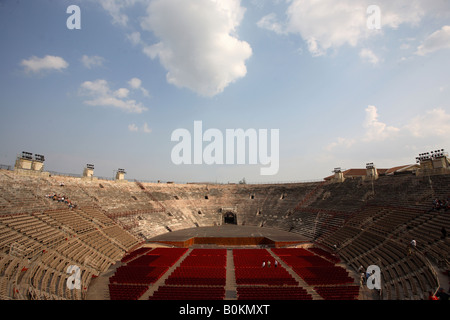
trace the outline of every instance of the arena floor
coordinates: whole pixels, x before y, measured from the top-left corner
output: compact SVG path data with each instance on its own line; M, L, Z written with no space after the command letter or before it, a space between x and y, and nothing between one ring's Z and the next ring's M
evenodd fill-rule
M152 247L167 246L164 242L181 242L196 238L231 238L235 239L240 238L264 238L269 239L275 243L296 243L292 246L307 246L311 244L311 239L298 234L270 228L248 226L226 225L221 226L201 227L186 229L170 232L156 236L150 239L141 246ZM86 300L102 300L109 299L108 289L109 277L113 275L116 269L123 264L118 262L106 272L99 277L92 281ZM190 248L201 247L218 247L230 249L243 246L213 245L191 245ZM307 288L308 286L299 276L293 275L296 279L303 287ZM164 281L164 277L154 284L156 287ZM374 299L365 295L361 292L361 298L366 299ZM349 270L352 277L357 278L357 275ZM233 271L228 269L227 273L227 278L231 278L228 273ZM149 295L145 295L142 299L147 300ZM259 248L265 246L255 246ZM346 266L339 264L343 267Z
M302 242L309 242L310 239L299 234L271 228L258 227L252 226L242 226L227 224L226 225L206 227L199 227L180 230L159 235L148 240L148 242L171 241L185 241L192 238L201 237L205 238L208 237L245 238L250 238L263 237L271 240L277 242L295 241Z

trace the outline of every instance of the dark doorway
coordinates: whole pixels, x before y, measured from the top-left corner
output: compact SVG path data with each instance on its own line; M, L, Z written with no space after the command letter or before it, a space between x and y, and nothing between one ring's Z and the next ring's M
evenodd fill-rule
M226 212L223 216L224 225L225 224L237 224L237 221L236 214L235 214L232 212Z

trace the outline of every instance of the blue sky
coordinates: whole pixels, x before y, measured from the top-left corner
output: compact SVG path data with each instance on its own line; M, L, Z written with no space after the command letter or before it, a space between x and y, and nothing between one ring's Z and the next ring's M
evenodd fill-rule
M381 1L331 0L183 0L19 1L0 1L0 36L2 47L0 54L0 164L13 165L17 155L24 151L46 155L45 170L80 174L87 163L94 163L96 176L112 177L116 168L125 168L128 179L179 181L237 182L245 177L248 182L283 182L319 179L329 175L335 167L349 168L362 167L369 161L382 168L414 163L419 153L449 147L450 121L450 3L444 0ZM174 165L170 153L177 143L171 140L172 131L182 128L194 133L194 121L202 121L204 131L213 127L225 135L226 129L279 129L279 169L276 175L260 175L261 164ZM71 14L65 11L71 4L80 7L80 29L68 29L66 23ZM366 9L375 4L380 10L380 29L367 28L367 20L376 17Z

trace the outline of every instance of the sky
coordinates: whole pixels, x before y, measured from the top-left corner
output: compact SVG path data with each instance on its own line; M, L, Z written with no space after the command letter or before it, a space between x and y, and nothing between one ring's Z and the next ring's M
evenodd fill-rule
M118 168L126 169L126 179L156 181L236 183L245 178L247 183L271 183L319 180L330 175L334 168L363 168L370 162L380 169L413 163L420 153L449 148L450 122L450 2L445 0L285 0L69 0L40 0L32 1L0 0L0 164L12 166L22 151L45 155L44 170L81 175L86 164L95 164L94 176L112 178ZM226 133L239 130L252 136L241 149L228 147L233 141ZM239 152L246 156L238 162Z

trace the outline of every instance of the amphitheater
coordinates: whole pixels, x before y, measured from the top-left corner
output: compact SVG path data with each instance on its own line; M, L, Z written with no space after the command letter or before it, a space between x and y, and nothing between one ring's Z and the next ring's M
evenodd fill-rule
M24 174L24 170L1 170L0 174L0 298L11 300L167 300L171 299L190 300L258 300L273 299L322 300L423 300L440 288L448 289L450 238L441 236L442 226L450 231L450 210L429 211L434 198L445 199L450 195L450 174L415 175L411 174L381 175L376 179L349 178L339 182L328 180L305 183L263 184L150 183L48 174ZM378 265L381 271L381 289L370 289L360 277L361 265L364 270L371 265ZM417 240L417 248L410 253L409 246L412 239ZM51 197L55 194L66 197L64 202ZM67 200L77 205L70 207Z

